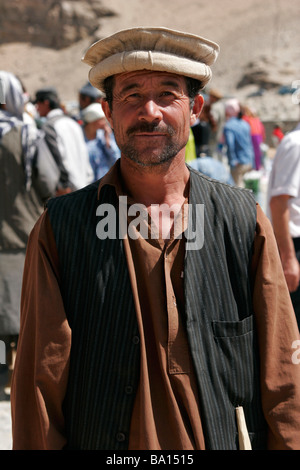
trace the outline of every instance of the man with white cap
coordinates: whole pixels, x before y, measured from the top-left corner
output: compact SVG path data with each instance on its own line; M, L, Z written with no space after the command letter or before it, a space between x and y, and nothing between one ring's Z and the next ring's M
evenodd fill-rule
M82 117L84 134L88 150L90 162L94 173L94 180L96 181L106 174L120 156L120 152L114 138L112 130L107 121L101 105L100 103L93 103L82 110L81 117Z
M35 102L37 110L40 116L46 119L42 126L45 136L46 143L60 171L60 178L56 190L56 195L63 194L83 187L93 181L93 172L89 162L89 158L81 127L74 119L64 113L60 105L60 100L57 92L54 87L46 87L41 89L37 90L36 95Z
M87 51L84 60L92 66L89 77L91 84L105 92L104 112L115 134L122 156L100 181L70 195L50 200L31 235L24 275L21 345L17 355L12 394L12 419L15 448L137 450L170 450L300 448L300 369L292 362L293 346L298 339L297 328L270 224L249 191L220 183L202 175L185 165L185 149L191 126L204 105L199 90L208 83L219 48L215 43L194 35L162 28L132 28L99 41Z

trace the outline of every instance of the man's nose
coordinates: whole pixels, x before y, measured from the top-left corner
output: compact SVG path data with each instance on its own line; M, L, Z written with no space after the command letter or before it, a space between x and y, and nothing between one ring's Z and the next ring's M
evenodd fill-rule
M140 109L139 118L142 120L146 120L149 122L156 120L158 121L162 119L162 114L160 106L154 101L156 100L148 99L143 104Z

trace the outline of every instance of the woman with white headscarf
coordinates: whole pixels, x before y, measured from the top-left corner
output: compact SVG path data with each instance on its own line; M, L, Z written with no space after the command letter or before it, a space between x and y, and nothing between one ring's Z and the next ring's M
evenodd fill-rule
M28 236L35 222L43 210L42 201L32 184L33 172L33 166L36 150L37 140L39 136L36 126L23 119L24 108L23 89L21 83L13 74L0 70L0 165L1 169L0 176L0 227L0 340L5 342L6 350L6 362L8 369L8 388L9 392L10 378L13 366L13 358L19 332L19 310L22 276L26 245Z

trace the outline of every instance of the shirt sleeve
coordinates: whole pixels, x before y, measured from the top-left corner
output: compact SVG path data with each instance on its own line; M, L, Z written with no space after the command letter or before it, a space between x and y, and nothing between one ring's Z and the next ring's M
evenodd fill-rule
M235 150L235 137L233 131L229 129L224 128L224 137L227 148L227 155L230 167L235 167L238 163L238 161Z
M64 434L64 421L62 409L62 403L65 395L68 377L69 363L69 356L71 341L71 331L67 321L59 286L58 256L47 210L38 221L31 233L29 238L24 270L21 304L21 323L17 354L12 383L11 398L13 442L13 450L58 450L63 448L66 442Z
M296 319L285 280L273 231L269 221L258 204L257 209L257 226L252 269L253 275L253 303L258 333L261 362L261 382L262 404L265 417L268 424L268 450L283 450L300 449L300 364L293 360L295 351L294 346L299 340L299 333Z
M297 197L299 193L300 169L300 147L299 142L296 141L293 135L287 135L278 147L274 160L273 166L270 177L270 197L282 195L287 195L293 197Z

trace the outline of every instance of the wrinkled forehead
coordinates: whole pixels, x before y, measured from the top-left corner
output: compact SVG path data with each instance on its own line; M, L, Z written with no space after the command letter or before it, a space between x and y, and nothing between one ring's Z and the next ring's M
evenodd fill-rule
M142 71L127 72L121 73L114 76L114 91L124 91L128 89L139 88L155 88L161 86L171 88L185 92L187 91L186 78L180 75L174 74L172 73L155 71L141 70Z

